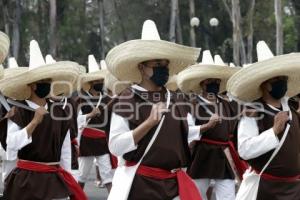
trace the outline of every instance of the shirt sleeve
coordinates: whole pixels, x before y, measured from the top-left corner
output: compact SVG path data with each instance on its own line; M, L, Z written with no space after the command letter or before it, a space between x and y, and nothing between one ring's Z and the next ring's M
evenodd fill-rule
M112 113L110 130L109 139L109 146L110 152L116 156L120 156L124 155L124 154L134 150L138 147L137 146L134 141L133 134L133 130L130 130L128 120L114 113Z
M78 131L77 141L80 142L80 137L81 139L82 132L84 128L87 124L87 119L85 114L84 116L81 110L80 110L77 117Z
M7 160L16 160L17 158L17 152L25 146L31 143L32 141L32 137L28 137L28 134L26 128L20 129L22 128L10 120L8 118L7 125L7 137L6 141L7 145Z
M70 135L70 131L69 129L65 137L62 147L61 151L61 155L60 164L62 168L69 172L71 172L71 144Z
M255 118L251 117L246 117L244 116L240 121L238 127L238 150L239 154L243 159L247 160L255 158L260 156L274 149L279 145L279 141L273 130L273 128L271 128L259 134L259 130Z
M187 117L188 127L189 125L188 139L188 143L191 143L193 141L200 140L201 138L200 129L200 125L196 126L195 124L195 120L191 114L189 113L188 113Z

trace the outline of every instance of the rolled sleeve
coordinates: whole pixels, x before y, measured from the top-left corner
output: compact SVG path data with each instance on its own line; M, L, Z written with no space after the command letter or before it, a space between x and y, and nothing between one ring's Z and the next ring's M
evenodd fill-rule
M257 123L255 119L250 117L244 117L240 120L238 128L238 151L241 157L246 160L256 158L276 148L279 144L279 140L273 130L273 128L271 128L259 134Z
M129 125L128 120L127 120L119 115L112 113L109 141L109 146L110 152L116 156L120 156L124 155L124 154L134 150L138 147L137 146L134 141L133 135L133 131L129 129Z
M195 124L195 120L190 113L188 113L187 118L189 128L188 137L188 143L191 143L192 141L196 141L201 139L200 129L200 125L196 126Z
M15 150L19 150L32 142L32 137L28 137L28 134L26 128L21 129L19 126L10 120L8 120L7 139L7 148L13 149Z

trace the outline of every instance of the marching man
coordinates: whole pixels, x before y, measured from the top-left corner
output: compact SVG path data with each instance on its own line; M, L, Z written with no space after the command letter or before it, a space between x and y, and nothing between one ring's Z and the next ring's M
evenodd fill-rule
M89 55L89 73L82 75L80 79L82 91L79 95L78 105L80 105L77 121L78 121L79 134L78 138L80 155L79 160L79 176L78 181L82 188L84 188L85 183L92 168L95 159L96 161L96 165L98 166L102 184L106 186L107 190L110 191L113 173L106 135L106 127L109 120L107 109L105 108L106 104L110 102L111 98L103 93L104 80L106 76L107 72L104 65L101 65L101 71L93 55Z
M236 72L239 68L231 67L225 65L220 56L216 55L214 60L209 50L203 51L202 63L194 65L183 71L178 74L178 84L181 90L188 93L193 92L197 93L196 100L196 110L194 115L197 125L205 124L212 116L216 118L216 122L206 131L201 133L202 137L193 147L192 162L188 170L189 175L194 179L204 199L207 199L206 194L211 182L214 181L214 189L216 196L216 200L235 200L235 175L234 171L235 167L231 166L230 162L234 156L239 157L231 141L231 137L237 124L237 119L233 110L230 102L219 97L219 93L224 92L226 88L226 83L230 76ZM235 162L239 163L238 158Z
M292 97L299 93L300 53L288 54L274 57L267 45L263 42L259 42L257 46L258 62L246 68L244 68L231 77L228 83L228 90L233 97L245 102L253 102L249 106L251 111L240 120L238 130L238 150L241 157L249 162L253 171L257 174L261 174L260 180L258 185L257 200L265 200L269 199L276 200L295 200L300 199L300 182L299 178L300 172L300 150L299 146L300 138L300 122L299 116L296 111L288 106L288 97ZM237 199L248 199L241 196L247 197L246 188L243 188L243 182L241 188L237 195ZM256 191L248 191L252 194Z
M69 172L71 167L70 134L69 129L70 125L68 121L58 120L58 118L62 118L67 115L60 107L54 106L48 100L49 95L57 95L63 93L67 93L69 89L58 83L51 91L51 85L55 81L67 81L74 85L80 72L78 64L66 61L57 63L50 65L46 64L36 41L30 41L30 62L29 69L25 72L5 80L1 82L0 89L7 97L21 101L17 102L7 122L7 151L8 159L12 160L18 158L17 167L10 173L5 182L6 186L4 192L4 199L37 200L42 200L65 199L83 200L87 199L85 195L80 187Z
M114 155L119 156L119 165L114 176L112 189L108 199L113 200L117 199L122 200L128 199L133 200L141 199L146 200L168 200L177 199L186 200L190 199L197 200L202 199L193 182L183 170L190 161L190 155L188 141L199 139L202 126L195 126L191 116L180 102L184 102L164 87L168 80L169 76L174 75L188 66L195 63L199 55L199 49L187 47L161 40L154 22L148 19L143 26L142 39L125 42L112 49L107 55L106 60L109 70L119 81L129 81L135 84L121 93L113 111L109 139L109 148Z

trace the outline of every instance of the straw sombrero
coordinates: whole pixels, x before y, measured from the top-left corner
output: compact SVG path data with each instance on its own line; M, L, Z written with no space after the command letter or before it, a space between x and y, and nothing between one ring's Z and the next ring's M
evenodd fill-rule
M93 55L89 55L88 58L88 73L85 73L81 74L80 78L79 83L80 84L78 89L79 91L82 87L84 90L88 90L89 88L88 83L92 81L101 80L105 79L106 76L108 72L106 64L101 61L99 66L94 56Z
M4 68L4 73L3 80L6 79L12 78L13 77L19 74L26 72L28 69L28 67L22 67L18 66L18 64L15 58L14 57L10 57L9 59L8 57L8 66L5 70Z
M279 76L288 76L288 90L286 95L290 97L294 96L299 93L300 93L300 89L299 85L300 81L300 53L292 53L274 57L271 51L267 45L264 41L260 41L257 45L257 50L258 62L255 63L247 67L242 69L231 77L227 84L227 89L230 96L239 100L247 102L251 102L258 99L262 96L262 92L260 89L260 85L264 82L272 78Z
M174 76L171 76L165 86L166 88L172 91L176 91L178 89L177 80L177 75L172 75Z
M41 52L39 46L37 42L33 40L30 43L30 62L28 70L13 77L0 81L0 89L5 96L15 99L19 100L23 100L28 99L31 95L31 89L28 84L36 82L40 80L48 79L52 79L52 83L58 81L66 81L72 84L76 81L80 71L78 64L74 62L66 61L57 62L52 64L46 64ZM55 96L64 93L68 93L69 88L62 84L57 84L57 87L53 87L51 92L51 96Z
M62 82L61 84L59 83L52 85L52 87L69 87L69 90L65 89L64 90L60 95L61 96L67 96L71 95L74 91L76 91L79 78L77 80L72 83L70 82ZM52 56L53 55L48 54L45 58L46 64L53 64L57 62ZM86 68L84 66L80 65L79 66L79 76L77 77L80 77L80 75L86 73Z
M120 81L114 76L110 73L108 73L104 81L105 88L110 89L108 90L112 91L113 95L117 95L121 93L123 91L128 87L130 86L130 83L125 81Z
M198 64L191 66L185 70L179 73L177 77L177 84L181 91L185 93L196 92L194 93L200 94L202 90L200 86L200 82L204 81L204 80L212 78L221 80L220 87L220 93L226 91L226 83L230 77L240 69L239 67L231 67L225 64L219 55L216 55L214 60L209 50L203 52L202 62Z
M185 46L162 40L161 40L156 26L154 22L150 20L146 20L143 26L141 39L128 41L121 44L117 46L110 50L106 58L106 62L108 66L108 70L118 79L122 81L129 81L135 83L141 83L141 75L138 69L138 64L145 61L156 59L166 59L170 61L169 66L170 71L170 75L173 75L184 69L186 67L195 63L200 53L200 49Z
M6 57L7 56L10 44L10 41L8 36L4 33L0 31L0 64L2 64Z

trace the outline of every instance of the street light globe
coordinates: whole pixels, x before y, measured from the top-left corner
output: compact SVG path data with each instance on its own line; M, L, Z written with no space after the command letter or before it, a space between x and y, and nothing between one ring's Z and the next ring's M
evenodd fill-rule
M219 25L219 20L216 18L211 18L209 22L212 27L215 27Z
M200 23L200 21L198 17L193 17L192 19L191 17L190 24L192 27L198 27Z

